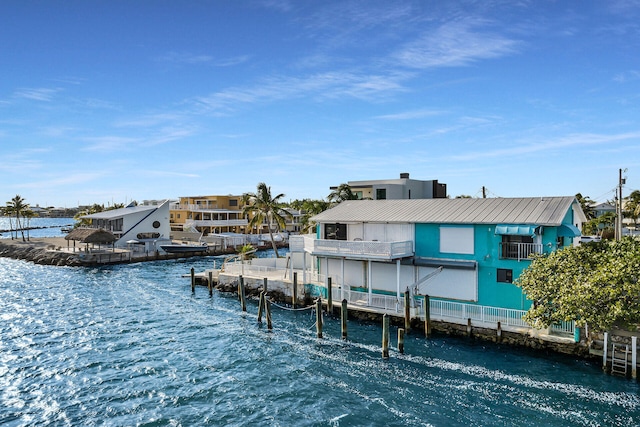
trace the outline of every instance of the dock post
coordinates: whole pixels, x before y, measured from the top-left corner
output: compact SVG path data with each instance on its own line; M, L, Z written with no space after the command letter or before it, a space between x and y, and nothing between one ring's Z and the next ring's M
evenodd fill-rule
M332 297L332 281L331 277L327 277L327 294L328 292L327 299L327 309L328 313L333 314Z
M208 284L209 296L212 297L213 295L213 273L214 272L210 271L208 273Z
M243 312L246 312L246 300L245 293L244 278L240 275L239 288L241 307Z
M382 335L383 333L382 342L382 356L385 360L389 358L389 324L390 322L388 314L383 314L383 326Z
M424 298L425 320L425 336L430 339L431 333L430 309L430 299L429 295L425 295Z
M410 330L411 318L411 306L410 308L411 297L410 292L408 287L407 286L406 291L404 297L404 311L405 317L404 321L406 333L408 334Z
M347 338L347 319L348 315L347 304L347 300L343 298L341 305L341 323L342 339L346 340Z
M631 375L633 379L637 379L637 367L636 369L637 361L637 339L636 335L631 337L632 357L632 364Z
M258 315L257 319L258 323L262 323L262 314L264 309L265 303L265 292L264 290L260 293L259 298Z
M404 342L405 330L401 328L399 328L398 331L398 350L400 354L404 354Z
M192 267L190 271L191 283L191 289L192 293L195 293L195 271L193 267Z
M293 309L296 309L297 295L297 272L294 272L293 275L293 286L292 301L292 305Z
M605 372L607 369L607 362L608 342L608 332L604 332L603 354L603 362L602 367Z
M322 311L322 302L321 298L318 298L316 302L316 318L317 336L318 338L322 338L323 334L322 333L323 326Z
M241 301L241 291L240 293L241 287L241 283L243 282L243 278L242 275L240 275L238 276L238 280L237 295L238 301Z
M265 296L267 292L268 278L264 277L266 278L263 278L263 292L265 292Z
M468 318L467 323L467 327L466 329L468 338L469 337L471 337L472 333L472 331L471 318Z
M497 342L501 342L502 338L502 334L501 323L499 320L497 323Z
M269 330L272 330L272 321L270 305L270 300L266 299L266 296L265 299L265 304L266 314L267 326Z

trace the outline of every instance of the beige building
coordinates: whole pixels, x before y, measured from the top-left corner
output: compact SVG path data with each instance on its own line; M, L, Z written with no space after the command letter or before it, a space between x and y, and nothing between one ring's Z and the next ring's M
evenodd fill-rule
M194 196L180 197L178 202L170 205L170 218L172 231L197 231L205 235L223 233L245 233L248 221L242 214L242 195L211 195L209 196Z

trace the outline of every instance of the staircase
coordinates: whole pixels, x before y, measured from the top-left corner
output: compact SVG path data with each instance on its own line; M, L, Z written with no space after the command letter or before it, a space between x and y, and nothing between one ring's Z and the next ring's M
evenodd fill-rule
M611 373L616 375L627 376L628 363L629 345L613 344L612 348L611 359Z

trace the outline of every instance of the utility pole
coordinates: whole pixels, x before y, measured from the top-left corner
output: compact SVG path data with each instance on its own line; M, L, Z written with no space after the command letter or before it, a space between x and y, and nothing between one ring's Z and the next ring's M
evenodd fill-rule
M620 240L622 236L623 222L623 210L622 187L626 182L626 178L623 178L623 169L619 169L619 182L618 186L617 197L618 201L616 207L616 219L615 236L616 240ZM626 168L624 171L626 172Z

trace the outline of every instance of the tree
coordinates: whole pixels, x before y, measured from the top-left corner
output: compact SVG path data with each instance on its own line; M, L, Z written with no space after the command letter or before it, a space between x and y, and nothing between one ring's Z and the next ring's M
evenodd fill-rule
M525 316L526 320L535 327L542 328L557 322L575 320L577 326L589 325L590 330L603 331L615 327L632 327L640 322L640 239L624 238L619 241L596 242L573 247L568 247L545 256L537 256L515 282L534 303Z
M256 193L247 193L243 195L243 214L249 218L249 227L252 231L254 227L261 227L265 220L269 231L270 238L276 257L280 257L279 256L273 235L273 224L279 229L283 229L286 227L283 209L284 205L280 200L286 196L282 193L272 197L271 188L262 182L257 185L257 189Z
M20 220L23 215L25 211L29 210L29 205L24 201L26 200L19 195L18 194L7 203L7 210L11 215L15 216L16 224L16 240L17 238L17 231L20 230L22 236L22 240L26 241L24 234L24 230L22 226Z
M301 232L304 234L315 232L315 226L316 224L310 221L310 218L326 210L330 207L330 203L328 201L322 200L302 199L304 200L295 200L288 205L294 209L300 211L302 215L300 219L302 227Z
M341 184L327 196L329 201L337 204L343 201L348 200L358 200L358 195L354 193L349 185L345 183Z
M575 196L577 200L580 204L584 214L588 220L596 218L596 212L594 208L594 203L588 196L584 196L583 197L581 193L577 193Z
M76 222L74 227L83 226L91 226L91 220L82 218L83 216L101 212L105 211L104 205L94 204L89 207L83 210L76 213L73 218Z
M28 209L23 212L23 217L25 218L26 222L25 227L27 231L27 240L31 241L30 240L30 220L35 217L38 216L33 210L29 209Z
M634 190L629 196L625 204L625 208L623 211L623 217L629 218L634 221L634 227L638 227L638 219L640 216L640 190Z

